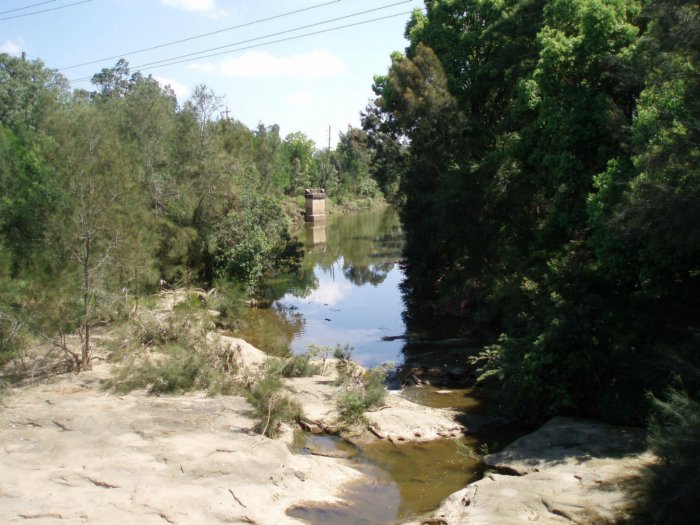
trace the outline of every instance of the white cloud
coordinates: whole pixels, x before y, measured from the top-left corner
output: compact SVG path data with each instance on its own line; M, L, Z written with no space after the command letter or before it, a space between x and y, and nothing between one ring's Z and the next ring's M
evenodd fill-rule
M285 101L294 104L298 104L302 105L311 103L314 99L313 94L307 91L301 91L299 92L293 93L284 98Z
M0 45L0 52L9 54L10 55L19 55L23 48L23 43L14 42L8 39L4 44Z
M212 64L205 63L201 64L191 64L187 66L188 69L201 72L203 73L210 74L214 72L216 68L216 66Z
M164 5L188 11L198 12L210 15L222 16L225 15L225 11L217 7L216 0L160 0Z
M336 282L331 281L321 283L321 286L312 292L305 300L324 306L334 306L343 299L344 296L352 290L352 285L347 282Z
M226 60L220 65L220 72L227 77L250 78L281 76L289 76L310 79L341 74L347 72L347 67L340 58L325 50L317 50L306 54L297 54L285 57L278 57L266 52L248 52L240 57Z
M165 77L157 76L152 77L160 83L162 87L170 86L175 93L178 99L181 101L187 98L190 93L190 89L185 85L180 82Z

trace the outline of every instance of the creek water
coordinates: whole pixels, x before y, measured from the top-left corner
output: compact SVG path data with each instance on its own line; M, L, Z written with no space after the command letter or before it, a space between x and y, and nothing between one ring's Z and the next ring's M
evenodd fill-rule
M366 367L387 362L402 363L406 356L417 351L424 355L434 352L444 353L442 348L421 347L416 350L401 339L382 340L383 336L403 335L406 329L402 316L404 308L399 286L404 276L399 263L403 242L403 234L397 212L391 208L376 211L332 217L324 224L308 224L292 233L305 245L305 256L299 272L294 275L279 275L267 282L265 294L269 308L248 308L235 335L270 353L290 348L295 353L304 353L311 344L326 346L349 345L353 347L353 359ZM348 487L343 496L347 503L343 506L310 503L287 511L289 515L313 524L335 525L358 524L389 524L433 510L450 494L462 488L481 474L481 464L473 452L483 444L483 440L465 436L462 440L442 440L418 444L398 444L378 443L357 449L333 437L299 433L296 451L303 453L308 447L352 450L354 464L366 474L370 481ZM405 389L403 394L421 404L478 412L479 404L469 390L454 390L447 393L431 387Z
M402 318L403 304L399 288L403 275L398 263L403 245L403 236L397 212L391 208L378 211L332 217L324 224L309 224L292 232L305 246L305 255L299 272L292 275L280 275L266 282L265 294L270 308L250 308L242 318L242 327L235 334L267 352L274 353L279 349L291 348L294 353L304 353L312 343L324 346L349 345L353 347L353 359L365 366L375 366L383 362L402 362L402 340L383 341L381 336L393 336L405 333L405 327Z

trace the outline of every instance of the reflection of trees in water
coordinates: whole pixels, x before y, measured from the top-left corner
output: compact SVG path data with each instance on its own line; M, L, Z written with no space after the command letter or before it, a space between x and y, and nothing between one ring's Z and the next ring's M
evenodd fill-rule
M361 286L366 284L370 284L376 286L382 283L386 278L394 266L393 262L383 263L383 264L367 266L355 266L351 265L344 268L344 275L348 280L357 286Z
M280 321L291 327L291 332L295 335L302 329L305 322L303 314L299 312L297 308L293 307L286 307L279 304L276 304L273 310ZM291 344L291 337L290 342Z
M304 258L303 267L312 269L316 266L330 273L342 257L343 272L347 279L357 286L368 284L378 285L383 281L396 262L401 258L403 243L403 235L397 211L388 209L381 212L367 213L337 217L328 222L326 234L327 242L322 250L316 247Z
M271 304L281 299L288 293L301 298L307 297L320 286L318 280L313 270L313 266L309 267L304 261L298 272L279 275L267 280L262 287L261 295L266 303Z
M290 349L294 338L303 330L305 323L304 317L297 309L276 304L274 307L250 309L243 318L244 325L237 335L266 352L271 353L278 353Z

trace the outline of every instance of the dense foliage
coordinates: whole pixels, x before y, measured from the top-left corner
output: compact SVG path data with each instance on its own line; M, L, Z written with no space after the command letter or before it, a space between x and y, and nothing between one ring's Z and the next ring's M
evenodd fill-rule
M351 129L341 135L337 150L320 152L302 132L282 138L277 125L252 128L222 115L224 100L205 86L198 86L189 99L179 106L172 90L137 72L132 74L124 59L93 76L94 91L71 91L64 77L40 63L0 54L0 357L0 362L21 353L30 337L81 333L81 350L59 342L80 369L90 365L90 326L124 315L132 298L156 289L161 278L171 287L182 285L210 285L215 279L233 281L248 294L257 294L262 278L272 270L294 270L302 249L287 233L291 221L301 217L304 187L325 187L336 202L376 199L380 194L370 175L365 131Z
M656 516L694 516L697 509L697 445L690 445L670 429L683 427L696 434L700 394L698 378L700 322L700 19L697 1L664 0L431 0L414 13L405 33L410 43L404 54L393 54L389 73L374 80L378 97L363 117L370 143L378 143L377 160L394 150L397 162L406 234L406 294L411 322L450 318L482 338L486 350L473 362L496 388L504 410L536 420L556 414L576 414L625 423L643 423L655 405L654 444L673 473L656 477L659 490L682 485L688 490L659 496L674 509ZM689 453L683 460L693 468L679 468L680 453Z

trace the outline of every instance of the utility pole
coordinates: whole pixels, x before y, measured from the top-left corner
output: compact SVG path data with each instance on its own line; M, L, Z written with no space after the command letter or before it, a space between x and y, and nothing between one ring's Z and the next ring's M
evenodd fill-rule
M225 111L223 111L221 112L221 116L227 120L230 120L229 117L230 112L228 106L227 106Z
M328 150L330 153L331 147L331 125L329 125L328 132Z

